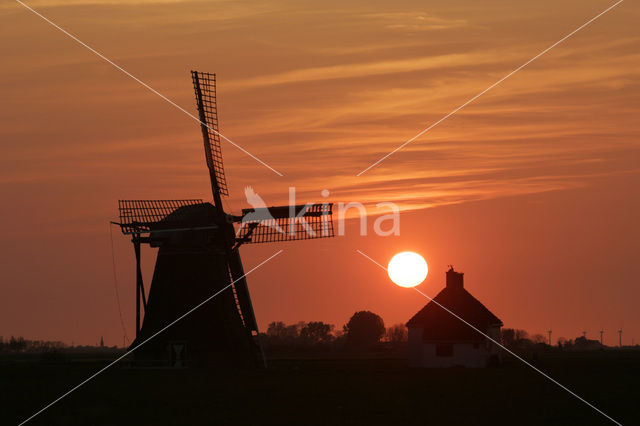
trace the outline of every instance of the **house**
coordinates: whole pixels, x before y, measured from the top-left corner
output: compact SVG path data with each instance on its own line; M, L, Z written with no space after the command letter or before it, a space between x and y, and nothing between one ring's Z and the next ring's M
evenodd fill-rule
M465 289L463 283L463 274L450 267L446 274L446 287L407 322L409 343L409 365L413 367L451 367L455 366L474 367L482 367L499 362L500 348L494 343L452 314L453 313L495 340L500 342L502 321L491 312ZM447 312L443 307L452 312Z

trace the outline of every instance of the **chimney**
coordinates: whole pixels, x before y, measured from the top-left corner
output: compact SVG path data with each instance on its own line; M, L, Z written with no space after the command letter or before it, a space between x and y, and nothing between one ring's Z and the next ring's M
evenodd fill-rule
M452 265L448 265L451 267L446 273L446 288L463 289L463 273L457 272L454 270Z

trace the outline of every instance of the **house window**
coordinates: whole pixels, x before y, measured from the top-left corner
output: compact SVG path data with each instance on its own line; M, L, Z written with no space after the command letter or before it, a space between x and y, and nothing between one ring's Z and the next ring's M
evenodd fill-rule
M436 347L436 356L443 357L449 357L453 356L453 345L451 344L437 344Z

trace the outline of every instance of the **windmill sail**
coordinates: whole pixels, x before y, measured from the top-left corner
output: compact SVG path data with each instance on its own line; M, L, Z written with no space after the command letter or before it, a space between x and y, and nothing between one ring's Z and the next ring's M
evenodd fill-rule
M150 232L152 228L157 229L161 227L169 229L178 227L182 221L180 215L173 212L181 212L180 208L184 206L204 204L201 199L185 199L183 200L119 200L119 209L120 225L121 229L124 234L145 234ZM167 220L167 217L173 213L172 220Z
M256 319L252 304L243 266L239 252L236 248L230 256L228 265L233 285L232 287L238 311L241 317L243 324L248 332L252 336L254 347L260 353L256 355L256 359L262 359L263 366L266 368L267 364L261 341Z
M312 204L261 208L243 209L240 228L237 233L237 241L244 243L259 243L301 240L333 237L334 233L332 217L332 203Z
M216 78L215 74L195 71L191 71L194 88L204 142L206 162L210 172L212 188L214 192L223 195L228 196L228 191L224 169L221 147L220 134L218 130L218 122L216 92Z

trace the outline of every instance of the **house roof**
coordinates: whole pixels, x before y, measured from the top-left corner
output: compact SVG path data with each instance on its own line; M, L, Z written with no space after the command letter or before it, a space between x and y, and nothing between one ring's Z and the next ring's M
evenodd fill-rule
M486 332L490 326L503 326L502 321L492 313L479 301L468 292L462 285L462 274L456 272L451 269L447 274L447 286L406 323L407 327L424 327L423 340L430 340L449 341L454 340L481 341L486 338L437 304L440 304L481 331Z

